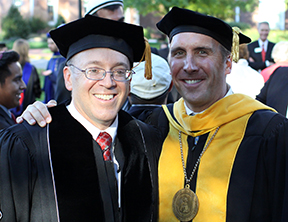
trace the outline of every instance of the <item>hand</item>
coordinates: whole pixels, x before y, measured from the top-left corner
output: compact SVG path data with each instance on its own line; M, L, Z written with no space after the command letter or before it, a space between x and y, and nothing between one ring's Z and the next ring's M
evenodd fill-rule
M249 62L254 62L254 59L251 57L249 57Z
M48 76L52 74L52 71L50 70L45 70L47 71L43 71L42 74L44 76Z
M20 123L24 121L25 119L30 125L34 125L37 122L39 126L43 127L47 125L46 124L51 122L52 120L52 118L48 110L49 107L52 107L57 105L57 103L55 100L51 100L46 104L45 104L39 101L37 101L27 107L24 111L21 116L19 116L16 120L17 123Z

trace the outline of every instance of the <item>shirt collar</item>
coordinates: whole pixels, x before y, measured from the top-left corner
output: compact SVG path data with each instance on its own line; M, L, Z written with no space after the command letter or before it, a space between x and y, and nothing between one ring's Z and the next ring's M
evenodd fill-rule
M92 136L95 141L101 131L100 129L99 129L95 126L79 113L75 106L73 102L71 102L67 107L67 108L69 112L79 123L83 125L83 126ZM118 113L113 123L106 129L104 131L108 133L112 137L112 141L114 141L115 138L117 133L118 123Z
M264 48L266 52L267 50L268 45L268 41L267 38L264 42L260 39L258 39L258 43L260 48L262 48L263 43L264 44Z
M200 113L202 113L206 110L204 110L200 112L195 112L188 108L188 105L187 107L185 100L184 102L184 106L187 114L193 116ZM231 86L228 84L227 84L229 88L228 91L224 97L226 97L233 94L233 92Z

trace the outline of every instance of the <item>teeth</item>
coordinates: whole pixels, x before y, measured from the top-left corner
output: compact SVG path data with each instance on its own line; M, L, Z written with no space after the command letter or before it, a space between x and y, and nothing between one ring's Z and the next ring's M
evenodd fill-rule
M113 98L113 95L109 95L95 94L96 97L103 100L109 100Z
M186 83L191 84L197 83L201 81L202 80L185 80Z

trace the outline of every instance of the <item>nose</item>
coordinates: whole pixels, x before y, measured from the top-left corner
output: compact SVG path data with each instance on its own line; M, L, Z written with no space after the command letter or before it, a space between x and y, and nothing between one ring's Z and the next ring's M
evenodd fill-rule
M188 55L188 53L185 60L184 59L184 64L183 68L185 72L189 73L194 72L198 70L198 67L195 60L192 55Z
M106 70L106 74L104 78L104 79L99 81L101 85L105 86L106 88L110 88L116 85L116 83L114 79L112 77L112 73L107 71Z

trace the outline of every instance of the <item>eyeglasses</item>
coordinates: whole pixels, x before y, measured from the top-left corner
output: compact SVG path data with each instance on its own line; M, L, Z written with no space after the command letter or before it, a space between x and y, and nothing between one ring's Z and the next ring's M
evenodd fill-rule
M77 67L72 64L68 64L68 66L71 66L84 73L87 79L94 80L103 80L108 72L109 73L110 73L113 80L121 82L129 81L132 77L133 76L131 75L136 73L132 70L118 69L110 71L106 71L105 69L93 67L83 70Z

